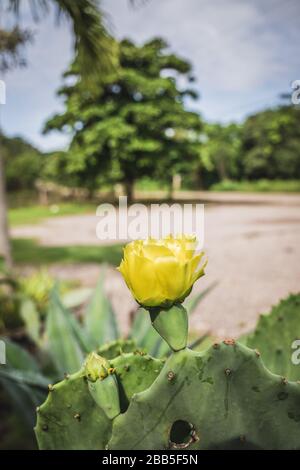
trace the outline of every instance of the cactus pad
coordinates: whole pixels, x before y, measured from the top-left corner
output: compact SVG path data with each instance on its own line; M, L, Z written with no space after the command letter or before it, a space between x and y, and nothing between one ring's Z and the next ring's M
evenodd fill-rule
M117 379L119 383L119 387L121 407L122 412L126 410L131 399L134 394L146 390L152 384L159 374L163 366L163 361L153 358L138 351L134 352L136 353L123 354L111 361L112 366L115 368Z
M61 382L49 388L49 394L46 402L37 409L37 424L35 430L40 449L89 449L93 450L104 449L110 437L112 422L97 404L90 393L84 369L68 377ZM163 366L163 362L138 351L134 353L123 354L109 362L114 369L119 389L121 411L125 411L134 393L140 392L149 387L159 374Z
M44 404L39 407L37 411L37 424L35 430L39 448L44 450L53 449L85 450L86 449L104 449L111 432L111 422L97 405L89 393L86 379L82 370L81 371L68 377L64 380L53 386L49 386L49 394L47 399Z
M137 348L135 341L131 340L122 339L118 339L108 343L104 345L97 350L97 353L101 356L107 359L111 359L115 358L121 354L123 353L127 353L134 352Z
M182 350L172 355L166 362L159 376L148 389L133 396L127 411L114 419L112 436L108 445L108 449L180 449L184 448L195 449L300 449L300 384L290 383L279 376L274 375L266 369L259 354L233 341L227 341L200 353L189 350Z
M272 372L286 377L290 380L300 380L300 364L293 364L292 359L293 350L292 345L295 340L300 340L300 294L296 295L291 295L286 299L282 300L279 304L274 307L269 315L261 315L260 319L254 332L247 336L243 341L245 345L251 348L258 349L266 366Z

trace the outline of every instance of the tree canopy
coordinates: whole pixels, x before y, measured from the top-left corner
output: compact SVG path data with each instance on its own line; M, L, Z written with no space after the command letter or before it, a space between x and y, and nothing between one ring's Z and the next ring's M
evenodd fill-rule
M249 179L255 179L262 178L273 179L278 178L285 179L300 178L300 111L294 106L281 106L274 109L269 109L258 113L248 118L245 122L242 128L242 143L241 150L242 168L241 170L244 178Z
M20 137L9 138L0 133L0 145L6 168L6 185L8 190L33 189L35 181L40 178L44 160L47 158L40 153L37 149Z
M58 92L65 98L65 112L50 119L46 124L45 131L58 130L67 132L72 137L68 152L57 157L57 164L62 165L68 174L92 190L104 181L120 182L126 185L129 197L134 180L143 176L171 179L173 173L184 169L198 151L196 134L202 129L199 114L185 110L185 97L197 98L195 91L187 86L187 82L191 79L191 65L185 60L169 52L167 45L162 39L157 38L138 46L128 40L121 41L119 45L119 70L109 75L104 82L99 82L97 87L85 88L78 79L79 75L74 67L65 75L69 81L72 77L72 84L67 84ZM178 82L183 76L186 86L180 87Z

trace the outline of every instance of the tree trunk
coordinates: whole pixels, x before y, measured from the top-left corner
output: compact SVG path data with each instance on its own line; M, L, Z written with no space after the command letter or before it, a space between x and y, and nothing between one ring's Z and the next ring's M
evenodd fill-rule
M223 181L227 179L227 170L226 166L225 157L222 155L220 155L218 162L217 168L219 176L220 181Z
M10 269L12 266L12 262L11 249L9 237L8 220L8 215L6 193L5 182L4 165L4 161L1 150L1 145L0 148L0 254L5 260L6 267Z
M171 181L169 181L168 184L167 196L167 200L172 201L174 197L174 191L173 182Z
M133 202L134 196L134 181L132 180L127 180L124 185L125 190L127 198L127 203L130 204Z
M196 185L198 190L203 190L204 188L203 173L202 168L200 165L197 169L196 174Z

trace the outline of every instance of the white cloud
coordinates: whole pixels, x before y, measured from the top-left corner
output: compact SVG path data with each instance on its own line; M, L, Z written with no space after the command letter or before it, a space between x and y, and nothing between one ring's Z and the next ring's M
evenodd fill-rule
M196 73L203 86L216 87L220 90L229 91L249 91L258 86L263 86L268 83L271 77L283 73L285 69L284 62L278 53L284 44L281 30L272 28L272 23L284 13L285 18L281 25L281 29L290 28L288 12L290 4L300 14L300 8L295 8L297 1L288 0L284 3L276 0L268 0L263 3L269 6L269 11L263 11L261 7L262 2L246 0L167 0L160 2L153 0L149 1L147 5L130 11L126 3L119 0L105 0L104 5L114 20L115 30L119 37L128 35L138 40L145 40L154 35L161 35L167 38L173 49L188 57L195 66ZM295 21L293 31L299 41L299 29Z

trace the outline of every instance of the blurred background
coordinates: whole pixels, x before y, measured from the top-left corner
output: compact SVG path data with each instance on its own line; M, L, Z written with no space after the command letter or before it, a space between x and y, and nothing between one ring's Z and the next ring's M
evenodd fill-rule
M0 79L6 83L6 104L0 104L0 250L1 256L0 313L0 332L6 339L11 371L0 368L0 424L1 448L35 447L32 431L35 406L41 402L48 379L57 380L63 371L58 366L63 353L56 324L62 324L78 362L66 357L66 367L76 370L88 346L78 353L77 342L71 334L73 318L93 336L101 337L101 344L90 342L92 348L119 337L136 338L131 330L141 331L141 326L135 324L136 307L116 268L122 258L122 243L102 243L96 236L96 208L102 201L117 204L119 195L127 195L129 202L205 203L205 248L209 261L207 275L195 285L191 319L192 340L199 337L203 348L208 338L238 337L252 330L260 314L266 312L281 299L299 290L300 268L300 120L299 89L293 82L300 79L299 24L300 3L296 0L163 0L105 0L101 1L85 0L2 0L0 7ZM102 327L114 333L106 335L99 329L95 302L102 305ZM49 349L55 350L54 358L49 358Z

